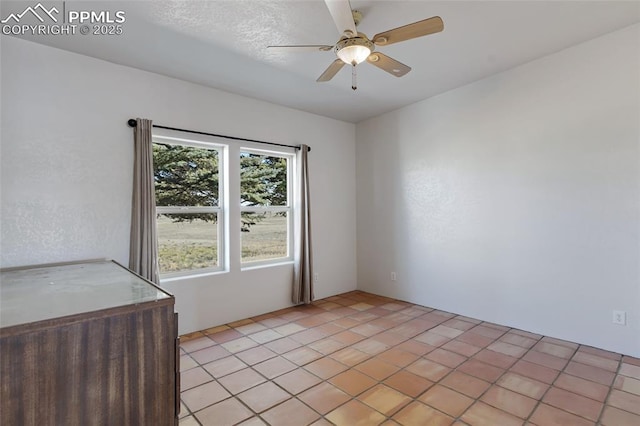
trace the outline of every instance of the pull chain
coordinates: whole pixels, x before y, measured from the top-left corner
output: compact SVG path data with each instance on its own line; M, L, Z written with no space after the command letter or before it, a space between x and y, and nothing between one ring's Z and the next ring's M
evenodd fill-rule
M355 62L352 67L352 89L355 91L357 88L356 69L356 67Z

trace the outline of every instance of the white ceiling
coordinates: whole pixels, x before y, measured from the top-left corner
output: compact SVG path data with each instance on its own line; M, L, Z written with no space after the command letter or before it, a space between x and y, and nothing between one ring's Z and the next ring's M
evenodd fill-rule
M335 58L334 52L274 53L265 49L268 44L334 44L340 37L323 0L217 0L213 1L189 1L67 2L67 6L79 10L124 10L126 15L122 36L33 36L30 40L113 62L205 85L346 121L356 122L438 94L640 21L640 1L387 1L351 0L352 8L360 10L364 17L358 29L371 37L379 32L437 15L444 20L445 30L441 33L377 49L414 69L406 76L397 78L365 63L358 66L358 91L351 91L351 71L347 66L329 83L316 83L316 79ZM20 11L36 1L18 2L3 1L1 12L3 19L11 11ZM46 4L63 3L42 1Z

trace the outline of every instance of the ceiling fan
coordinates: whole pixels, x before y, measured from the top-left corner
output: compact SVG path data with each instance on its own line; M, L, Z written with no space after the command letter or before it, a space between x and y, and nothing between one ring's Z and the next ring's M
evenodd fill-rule
M341 37L335 45L292 45L270 46L266 48L290 51L327 51L334 50L338 58L324 71L316 81L323 82L331 80L342 68L346 64L352 65L352 89L356 91L356 65L365 61L397 77L402 77L410 71L410 67L390 57L379 52L374 52L376 46L384 46L443 31L444 27L442 19L436 16L377 34L370 39L365 34L358 32L356 28L362 18L362 14L356 10L352 10L348 0L324 0L327 6Z

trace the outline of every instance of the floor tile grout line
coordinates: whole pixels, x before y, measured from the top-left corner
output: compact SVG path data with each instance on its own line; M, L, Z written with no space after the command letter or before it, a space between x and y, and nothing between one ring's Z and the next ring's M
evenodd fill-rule
M502 334L498 336L490 343L481 348L478 352L471 356L462 355L467 359L462 362L456 367L452 368L445 366L451 370L444 376L435 382L428 388L415 397L414 396L413 401L423 403L420 399L423 396L431 389L436 385L440 385L452 390L453 391L465 396L470 397L467 395L465 395L441 383L443 381L449 376L455 372L457 372L459 366L464 364L467 361L472 358L476 355L483 350L492 350L487 348L512 330L511 328L502 333ZM473 401L460 415L454 418L454 421L462 421L461 418L468 409L476 403L481 401L482 396L491 389L493 385L499 386L497 383L501 377L509 371L509 368L503 370L505 371L494 381L490 382L486 381L491 385L487 389L475 398L469 398L473 400ZM424 358L427 354L431 353L436 350L441 348L448 343L456 339L456 337L450 338L448 342L443 342L440 346L435 346L433 350L419 357ZM425 404L430 407L450 417L454 417L435 407ZM498 367L488 363L486 363L480 360L476 361L495 367L502 369L501 367ZM475 326L463 332L465 332L473 330ZM501 411L504 411L497 407L493 407ZM516 362L522 358L516 358ZM484 322L481 323L476 325L482 325ZM477 378L484 381L487 380ZM410 404L410 403L405 405L405 407ZM442 337L448 337L447 335ZM442 365L442 364L435 362L438 364ZM456 317L450 318L455 319ZM401 409L397 411L398 413ZM460 373L467 374L462 372ZM438 326L434 326L434 328ZM449 320L445 321L446 322ZM436 361L431 361L434 362ZM474 377L476 376L471 376ZM489 405L491 404L486 404Z
M214 380L220 384L226 391L230 393L231 397L223 399L205 407L198 411L204 410L204 409L216 404L220 402L222 402L232 398L239 400L239 402L246 406L245 402L240 398L236 396L243 392L241 392L237 394L232 393L230 390L221 383L220 383L218 379L225 377L234 373L235 372L231 373L227 374L229 375L221 376L218 378L213 377L213 381ZM263 411L264 412L266 412L292 399L295 399L299 401L304 404L304 401L300 401L297 397L297 395L293 395L289 393L286 389L283 389L286 393L292 396L292 398L287 398L287 400L281 402ZM277 382L274 382L274 379L288 373L284 373L282 374L274 377L270 379L266 376L262 375L266 380L271 382L278 386ZM249 407L247 406L248 409L257 416L261 419L266 422L266 421L260 414L262 413L257 413ZM349 402L350 401L355 399L356 398L351 398L351 399L336 407L331 410L332 411ZM326 379L319 378L324 382L328 382L329 379L336 376L337 374L335 375L330 377ZM308 407L313 410L321 416L321 418L325 418L326 417L312 408L314 407ZM299 348L295 348L287 352L282 352L284 353L279 355L282 356L283 354L291 352ZM255 371L259 374L261 374L260 372L255 370L252 367L254 366L248 366L248 368L250 368L254 371ZM204 368L203 365L205 365L208 363L202 364L200 364L197 360L196 363ZM300 365L299 364L297 368L302 368L304 367ZM235 356L237 353L232 353L231 356ZM259 344L258 348L264 345L260 344ZM310 363L314 361L310 362L303 365L306 365ZM206 372L209 373L208 370L205 369ZM194 415L197 421L198 420L196 416ZM304 343L302 347L305 347ZM246 349L249 350L253 348L251 348ZM340 350L342 349L338 349L336 352ZM324 355L325 357L330 355ZM248 390L253 388L254 387L247 389ZM306 403L305 406L309 406ZM260 386L258 385L257 385L253 387ZM314 387L319 385L314 385L316 386L311 386ZM193 388L198 387L197 385ZM366 392L367 391L363 391L362 393ZM214 341L217 345L218 343ZM203 384L202 384L198 386L202 386ZM239 353L244 351L242 351L238 352ZM210 382L208 382L204 383L205 384ZM212 362L216 361L214 360L215 361L210 361ZM331 383L328 384L332 385ZM304 392L303 390L301 393ZM286 337L288 336L283 336ZM348 367L350 366L345 366ZM242 370L237 370L240 371Z
M201 426L202 426L200 421L196 418L194 414L189 408L182 400L182 398L180 398L180 402L184 405L188 412L188 414L179 419L185 418L190 416Z
M613 393L614 388L617 377L620 375L620 371L622 367L624 357L621 357L618 363L618 366L612 383L609 387L607 394L604 401L604 404L599 415L597 424L601 424L602 417L607 406L612 393ZM610 406L616 408L618 407ZM627 410L623 410L621 411L625 411Z
M442 380L447 376L450 374L448 372L448 374L444 376L439 381L432 383L434 384L417 396L412 398L412 401L406 404L395 412L394 411L394 415L412 402L422 402L420 401L419 401L419 397L424 394L434 385L438 383ZM454 316L430 328L423 332L423 333L430 330L433 328L437 327L437 326L456 318L458 316ZM383 353L388 350L393 349L393 347L400 345L400 344L412 339L411 337L408 338L400 342L394 346L390 346L389 348L384 351L379 353ZM355 398L360 395L364 394L368 390L374 387L375 387L375 385L363 391L357 395L352 397L350 400L354 400L359 401ZM510 329L509 329L505 331L501 334L502 335L496 337L493 341L492 343L496 341L510 331ZM376 384L380 384L384 385L384 380L388 379L388 377L382 380L378 380L370 376L367 377L370 377L378 383ZM370 358L366 360L364 360L358 364L353 365L355 366L349 367L350 366L344 365L350 368L347 369L356 368L354 367L363 363L369 360ZM329 384L332 384L328 381L332 378L342 373L339 373L326 379L324 379L325 382L329 382ZM440 346L435 346L433 350L435 350L442 347L443 346L447 343L443 342ZM481 325L485 322L478 324L477 324L469 329L463 331L470 331L478 325ZM341 406L349 402L350 401L345 401L345 403L334 408L334 410L339 408ZM426 354L419 356L419 358L424 358L424 355L426 355L434 351L431 351ZM379 354L367 354L371 356L369 357L374 357L378 355ZM455 338L449 338L449 342L453 340L455 340ZM405 367L401 367L399 371L403 371ZM443 411L441 411L434 407L431 408L435 409L441 412ZM414 337L418 335L422 333L418 333L414 335ZM362 340L366 340L367 336L362 336L366 338ZM490 344L484 347L485 350L487 348L486 347L490 345ZM340 349L335 352L332 353L335 353L339 351L343 349ZM293 349L289 352L296 350L297 349ZM454 369L452 369L452 371L457 371ZM267 377L267 380L274 380L272 379L268 379ZM411 365L413 363L411 363L407 365ZM275 407L275 406L270 408L268 409L270 409ZM444 414L449 415L447 414L443 412L443 415ZM382 414L386 416L384 413L380 413ZM466 357L467 359L471 357ZM392 375L397 373L397 372L392 374ZM221 376L220 378L221 378L225 376ZM280 404L276 404L276 406L279 405ZM447 336L442 336L445 337L449 337ZM326 355L324 356L328 356L330 355ZM283 373L283 375L285 374L287 373ZM218 380L216 379L214 378L214 380ZM221 384L223 387L225 386ZM388 417L386 418L390 418L392 417ZM410 321L408 320L409 321L404 321L406 322ZM383 332L378 333L379 334ZM229 390L226 388L225 388L225 389ZM255 414L258 415L258 413ZM430 311L431 312L434 310ZM249 350L251 349L246 349ZM232 374L234 373L229 373ZM317 386L319 385L314 385Z
M555 383L561 375L563 373L576 377L565 371L567 367L572 361L575 354L579 352L580 348L584 346L584 345L577 344L570 357L566 358L566 362L562 370L558 370L558 374L551 384L544 383L547 385L547 388L541 397L537 399L532 398L527 395L522 394L516 391L505 388L506 389L529 398L534 399L536 403L531 411L527 417L523 421L530 421L531 416L532 417L539 405L543 403L544 396L547 394L550 389L554 387ZM499 382L502 377L511 371L511 369L518 361L523 360L524 356L531 351L540 352L549 355L556 356L542 351L536 350L535 347L538 343L542 342L545 336L543 336L536 340L537 343L533 345L522 355L508 368L504 369L506 370L491 384L503 388L498 382ZM580 394L575 394L589 399L599 403L604 404L600 410L599 418L601 416L606 404L605 402L597 401ZM555 408L573 415L576 415L587 420L591 420L584 417L578 414L568 412L568 411L562 408L556 407ZM485 402L481 400L483 395L491 389L491 386L485 390L475 401ZM498 341L505 335L515 329L512 328L501 336L495 339L494 342ZM551 367L535 363L534 364L543 366L544 367L549 368ZM610 393L612 389L612 385L609 389ZM493 407L498 409L502 411L499 407ZM485 347L486 350L490 344ZM564 346L562 345L555 344L559 346ZM481 363L483 361L477 360ZM563 389L562 387L558 389Z
M599 411L596 421L587 418L580 414L570 412L566 409L549 404L547 404L557 409L570 414L592 422L595 424L600 424L601 417L606 407L609 396L614 388L615 380L621 365L621 359L617 361L618 365L614 374L613 382L608 387L607 396L604 401L599 401L584 395L556 386L554 386L563 373L564 374L597 384L601 384L601 383L577 376L574 375L566 371L567 367L573 362L593 368L603 369L599 367L574 361L575 356L581 349L587 345L577 344L576 342L577 347L576 347L564 366L545 392L538 401L535 408L544 403L543 400L547 393L554 387L574 394L598 403L603 405L602 406ZM535 411L535 410L531 414L532 416Z
M448 376L452 372L457 370L452 368L451 371L444 376L439 380L435 382L430 386L415 397L406 396L411 400L393 412L392 416L388 416L382 412L381 414L385 416L386 419L390 419L396 414L409 405L413 402L423 403L419 398L427 392L434 386ZM374 387L378 385L383 385L393 389L383 382L387 379L400 371L405 371L408 373L414 374L413 373L405 369L408 365L412 365L416 361L414 361L402 367L397 371L386 377L381 380L374 378L359 370L356 370L366 375L378 383L364 390L356 395L352 396L351 400L362 402L358 400L358 396L362 395ZM456 318L457 316L449 318L444 321L433 326L429 328L424 331L416 333L413 337L410 337L400 342L395 345L390 347L384 351L374 355L370 354L370 358L362 361L349 368L354 370L356 366L365 363L373 357L392 349L401 344L409 340L412 340L415 336L419 335L436 327L448 321ZM418 355L418 359L419 358L425 359L424 356L442 347L447 343L443 342L440 346L434 346L434 349L422 355ZM450 415L432 406L431 408L444 414L450 417ZM481 324L477 324L464 332L469 331L473 329L477 325ZM449 338L449 342L456 339L454 338ZM390 330L397 327L393 327L384 331ZM373 407L370 407L373 409L380 413L380 412ZM341 373L331 377L331 378L335 377ZM506 333L505 331L500 337ZM349 402L350 401L346 401L345 404ZM470 358L465 356L466 359ZM418 318L423 315L421 315L416 318ZM442 337L448 337L447 335ZM327 382L331 379L329 378ZM428 361L435 362L430 360ZM381 332L377 334L381 334ZM340 407L336 407L336 409ZM404 323L409 321L409 320Z
M259 415L240 398L239 399L238 395L246 391L254 388L262 384L270 382L278 386L278 384L261 373L261 372L254 369L249 365L245 363L247 367L216 378L207 370L203 366L209 363L203 364L199 364L200 369L201 368L212 377L213 381L217 383L230 394L230 396L221 400L208 405L195 412L191 411L191 410L185 402L184 404L195 417L195 414L211 406L219 403L233 398L238 401L251 411L255 415ZM247 369L248 368L260 375L264 378L266 382L261 383L246 389L238 393L234 393L222 383L218 380L240 371ZM212 381L209 381L193 387L187 390L190 390L205 385ZM233 356L233 357L237 358L233 352L229 357ZM283 389L287 394L292 395L284 389ZM210 363L216 361L216 360L209 362ZM273 378L279 377L278 375ZM253 348L249 348L248 350ZM283 373L283 375L287 373ZM271 409L272 407L268 408Z
M457 421L463 421L462 418L467 411L479 401L507 414L513 415L512 413L508 413L501 409L502 408L495 407L481 400L482 397L494 386L499 386L497 383L501 377L505 375L515 363L523 357L519 357L509 368L506 368L502 374L492 382L486 380L461 371L461 373L466 374L489 383L489 386L479 395L475 398L471 398L474 400L459 416L454 419ZM487 347L497 341L512 330L514 330L511 328L493 340L492 343L488 344L475 354L467 359L467 361L475 356L483 350L491 350ZM438 384L451 374L458 371L458 367L466 362L465 361L433 385ZM501 367L498 367L480 360L476 360L479 362L502 369Z
M311 330L324 326L328 324L332 324L336 327L340 327L342 330L331 333L328 333L316 340L305 343L297 341L301 346L278 353L274 357L279 356L291 362L296 366L293 370L300 369L310 372L304 368L304 367L311 363L320 359L328 357L337 362L345 366L346 370L340 372L325 379L320 378L321 383L326 383L329 385L336 386L329 382L329 380L338 375L351 370L359 371L354 368L384 353L395 349L402 344L415 339L419 335L431 330L449 321L457 319L464 322L466 317L462 318L457 318L464 316L449 313L431 308L423 307L413 304L406 304L401 308L391 310L383 316L376 314L377 318L366 320L355 320L359 322L350 326L344 326L332 323L335 321L353 316L372 309L379 308L384 304L393 303L393 300L384 300L376 299L376 303L373 304L372 307L365 310L350 313L342 316L309 326L298 325L305 328L297 333L293 333L283 337L282 338L305 332ZM406 318L401 321L395 323L393 326L381 327L381 330L376 333L369 335L364 335L355 330L351 332L356 333L363 337L359 341L325 352L319 352L321 356L307 362L299 363L293 362L284 355L298 349L307 347L312 343L320 340L329 339L338 334L366 324L377 319L382 319L389 316L416 308L417 307L428 309L417 315L411 315L407 312L403 314ZM389 419L402 410L407 406L416 401L420 402L419 398L435 385L440 383L444 380L452 373L457 370L459 366L463 364L467 361L474 358L481 350L491 350L488 347L504 338L508 334L514 331L521 331L496 324L486 322L478 322L478 323L469 321L473 326L468 329L456 329L463 332L459 335L454 337L444 336L447 340L436 346L432 345L433 349L426 353L420 355L414 353L412 354L417 356L417 359L402 366L389 362L399 368L398 370L380 380L373 378L374 384L370 387L353 396L349 394L350 398L342 404L332 409L328 414L350 401L356 401L361 402L358 397L374 387L380 385L388 386L384 382L390 377L402 371L412 373L405 369L408 366L413 364L419 359L427 359L426 356L430 353L438 349L449 350L442 347L453 341L465 342L456 339L463 334L471 331L478 326L482 325L502 331L501 335L491 338L491 342L481 347L479 351L473 354L468 355L451 350L451 352L455 353L465 358L465 361L452 368L447 366L443 366L451 370L448 373L419 394L414 397L407 395L409 401L398 409L393 412L390 416L386 416L384 413L380 413L388 419ZM377 340L377 342L385 346L384 350L371 353L365 352L368 357L352 365L345 364L338 359L331 357L336 353L348 348L353 348L354 345L365 340L371 339L375 340L375 337L385 333L391 333L402 340L391 343L387 343L383 341ZM449 315L451 316L443 315L445 319L417 333L401 334L392 332L392 330L396 329L415 319L419 319L430 313L438 311ZM529 333L526 335L519 334L523 337L534 340L536 342L528 348L525 346L515 345L527 350L519 357L512 357L517 360L507 368L497 367L504 370L500 376L490 383L490 386L481 395L474 399L474 402L479 401L492 385L501 386L496 383L508 372L509 372L515 363L523 359L524 356L532 350L537 350L533 348L540 342L544 340L546 336L542 336L536 340L531 338L531 335L536 333ZM546 394L554 385L562 373L569 374L565 372L566 368L573 359L575 355L584 345L577 345L572 354L567 360L563 368L558 374L552 383L547 385L549 386L541 398L538 399L536 404L530 414L528 418L532 416ZM301 321L314 315L321 315L325 313L330 312L335 309L323 309L325 312L306 315L307 316L290 319L287 323L296 323L296 321ZM288 395L291 395L291 398L287 398L286 400L267 409L265 412L294 398L304 404L298 397L304 390L295 395L291 394L285 389ZM609 388L607 397L604 402L600 402L604 405L600 408L599 418L601 417L606 406L613 387L613 383ZM616 373L614 373L614 379L619 373L622 362L621 357L617 361L617 366ZM250 350L254 348L265 347L268 342L263 343L257 342L257 346L251 348L247 348L246 351ZM287 371L271 379L265 378L265 379L278 385L277 383L273 382L274 379L288 373ZM237 355L245 351L240 351L229 354L242 361ZM247 366L244 368L250 368L254 371L253 367L259 363L255 363L252 365L242 362ZM363 303L372 302L372 299L366 299L359 301L356 300L357 303ZM272 330L275 326L271 327L261 324L267 328L261 331ZM194 360L197 366L202 367L208 363L202 364ZM335 303L347 308L353 305ZM236 327L230 327L230 329L234 329L250 323L244 323L246 324L241 324ZM192 359L191 352L184 350L185 353ZM213 346L222 344L211 339L214 344ZM507 356L511 356L511 355L496 351L494 352ZM246 334L242 333L242 337L250 337L250 334ZM314 410L321 418L325 418L325 415L322 415ZM200 332L203 337L209 337L207 334ZM589 367L597 368L599 367L586 364L585 365ZM543 351L537 351L545 354L555 356ZM591 355L599 357L598 354L588 353ZM255 323L259 323L259 321L250 320ZM221 384L224 389L229 390L225 386ZM193 414L187 405L189 413ZM552 341L551 340L550 344L558 344ZM258 370L257 373L264 377ZM483 360L477 360L477 362L483 362ZM230 392L233 397L237 396ZM210 376L213 376L206 369ZM287 311L281 315L286 315ZM325 333L322 329L320 333ZM197 350L207 349L205 348L201 348ZM374 407L370 407L378 412ZM434 361L438 364L443 365L436 361ZM219 380L214 377L213 380ZM492 325L498 326L493 328ZM224 376L220 376L219 378L226 377ZM260 418L259 414L255 414ZM584 397L584 395L578 394L579 395ZM251 412L255 413L252 409ZM254 334L260 331L256 331ZM214 360L209 362L214 362ZM539 365L541 364L533 363ZM444 386L448 388L445 384ZM435 407L430 407L436 409Z
M543 400L549 391L553 388L555 383L565 370L568 365L570 364L571 360L579 350L579 345L575 350L574 348L572 355L568 359L562 370L559 370L558 373L552 382L548 384L548 386L544 393L537 400L535 405L533 409L529 415L524 421L530 421L532 417L537 410L540 405L543 404ZM553 406L553 407L561 410L570 414L573 414L561 408ZM541 342L544 337L538 340ZM531 350L536 346L534 345ZM543 366L549 368L551 367L545 366Z
M325 357L329 357L343 365L348 368L345 370L332 376L330 376L325 379L321 379L322 383L326 383L331 386L334 386L339 389L344 393L349 396L349 399L340 404L332 409L324 415L320 413L314 409L316 413L320 414L321 418L333 424L330 420L325 417L336 410L352 401L357 401L355 402L364 403L356 398L361 395L365 393L369 390L376 386L376 385L383 384L383 380L378 380L372 377L367 375L363 372L359 372L374 380L377 383L355 395L351 395L345 392L341 389L331 383L330 380L335 377L341 374L350 370L355 369L356 366L361 364L371 359L378 354L374 354L366 353L370 356L368 358L363 360L359 363L355 364L352 366L347 365L331 357L331 355L336 353L348 347L351 347L356 344L371 337L372 336L363 336L363 339L359 340L359 341L345 347L337 350L328 354L324 355ZM385 417L385 421L391 418L391 417L377 410L373 406L372 409L381 414ZM409 403L394 412L394 414L404 408ZM313 386L308 389L319 386L319 384ZM386 329L377 334L387 331L389 329ZM358 327L357 326L349 327L349 331L351 328ZM389 350L393 347L390 347L384 351ZM369 405L366 402L365 405ZM361 334L356 332L354 333ZM407 340L412 339L408 338ZM402 342L407 341L403 340ZM314 408L310 407L312 409ZM360 370L355 370L358 371ZM300 401L303 402L305 401Z
M221 383L220 383L218 379L225 377L234 373L238 371L236 371L228 374L224 376L221 376L218 378L213 377L213 375L209 373L209 371L205 369L206 372L211 376L212 376L214 381L215 381L228 392L231 396L222 400L216 402L200 409L200 410L197 411L201 411L211 406L216 404L227 400L233 398L237 400L244 405L256 416L257 416L266 422L266 420L262 418L260 414L268 411L278 406L279 405L283 404L287 401L293 399L295 399L299 401L304 404L304 402L299 400L299 398L297 398L297 395L292 395L285 389L282 390L287 393L289 395L291 395L291 398L287 398L287 400L281 402L275 405L264 410L263 412L259 413L255 412L251 407L247 406L241 398L240 398L236 396L245 391L253 388L260 385L257 385L236 394L232 392L226 387ZM274 377L270 379L267 377L261 374L260 371L256 371L256 370L252 368L254 367L247 364L247 367L250 368L254 371L263 376L267 381L275 384L275 385L280 387L277 382L274 382L274 379L281 376L288 373L286 373L286 372L280 375ZM195 414L196 413L191 412L186 403L185 402L185 406L187 406L187 408L192 414L195 419L198 420ZM204 369L204 365L208 364L209 363L201 364L197 361L194 360L198 365ZM232 354L228 357L233 356L237 358L237 353L240 353L245 351L240 351L236 353L230 353ZM193 389L203 385L210 382L210 381L194 387L189 389ZM298 347L287 352L282 352L284 353L279 355L281 356L286 353L296 350ZM323 418L325 417L311 407L309 407L317 413ZM322 382L327 382L328 380L329 379L324 380L326 379L319 378L324 381ZM259 342L257 347L259 347L264 346L261 344ZM214 341L215 345L219 345L221 344ZM301 366L297 366L297 368L304 368ZM333 408L335 409L339 408L341 405L340 406ZM245 350L249 350L253 348L248 348ZM233 326L232 329L236 329ZM305 347L304 343L302 347ZM214 360L210 362L215 362L215 360ZM349 401L345 401L345 405L347 402ZM309 406L306 403L305 406ZM324 355L325 357L329 355ZM314 373L309 372L312 374ZM304 392L303 390L301 393ZM189 352L186 353L189 354ZM288 336L283 336L286 337ZM202 348L205 349L207 348ZM198 349L201 350L203 349ZM240 371L242 370L237 370ZM333 377L335 376L330 376Z
M579 364L594 368L598 368L600 367L592 366L587 364L583 364L577 361L573 360L574 356L581 350L579 349L586 345L577 344L570 357L565 358L566 362L563 368L559 370L557 375L553 382L549 384L545 383L548 387L544 393L537 401L536 405L530 414L524 421L528 421L535 411L535 410L543 401L544 397L549 390L554 387L556 382L560 376L564 373L570 376L579 378L583 380L589 381L595 384L600 384L600 383L579 377L575 376L568 372L566 372L566 368L568 367L571 362L575 362ZM595 400L589 397L560 387L558 388L572 393L585 398L604 405L601 409L601 413L605 408L607 402ZM542 351L536 350L535 347L537 345L533 345L526 353L521 356L518 360L523 360L524 356L529 352L534 351L546 354L558 358L563 358ZM498 384L501 377L510 371L515 362L512 366L505 370L505 372L493 383L497 386L503 387ZM562 408L553 406L554 407L567 413L592 421L583 416L578 414L572 413ZM551 367L533 362L535 364L547 368L553 369ZM536 341L538 342L542 342L545 336L543 336ZM608 386L609 390L609 394L613 388L613 384L610 386ZM522 395L527 396L516 391L512 391ZM477 400L481 399L481 395ZM562 345L555 344L559 346L564 346ZM618 361L620 366L621 361ZM526 362L531 362L530 360Z

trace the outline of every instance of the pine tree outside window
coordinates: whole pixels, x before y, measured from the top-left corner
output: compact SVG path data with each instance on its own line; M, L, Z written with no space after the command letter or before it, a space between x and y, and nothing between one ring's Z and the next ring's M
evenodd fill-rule
M221 147L182 142L181 144L167 143L154 143L153 147L159 257L160 274L164 276L181 275L186 272L195 273L204 273L222 270L223 261L222 226L224 219L222 214L221 173Z
M292 261L292 182L295 157L293 153L265 151L254 148L230 148L228 144L160 136L153 136L154 184L156 203L159 262L161 279L227 271L229 267L252 268ZM225 199L225 188L234 188L226 196L234 199Z
M257 266L267 262L292 260L291 240L292 230L291 207L291 175L290 171L293 158L289 156L244 149L240 151L241 223L241 261L244 266Z

